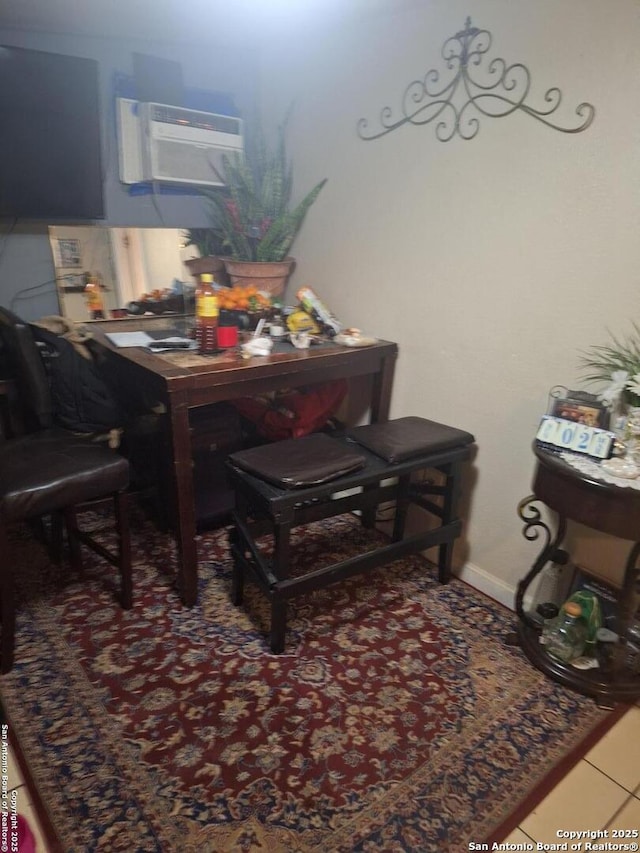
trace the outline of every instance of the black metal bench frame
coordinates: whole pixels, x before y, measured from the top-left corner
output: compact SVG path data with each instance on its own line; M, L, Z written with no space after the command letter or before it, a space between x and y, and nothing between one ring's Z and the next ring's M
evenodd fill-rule
M470 445L415 456L402 462L390 463L375 455L345 436L336 439L366 457L365 467L320 485L295 489L279 488L229 463L228 468L236 499L230 538L233 561L232 602L239 606L243 600L245 575L249 574L268 596L271 604L270 648L275 655L284 651L287 602L296 596L383 566L403 556L438 546L438 580L444 584L450 580L453 546L461 532L462 524L456 514L459 495L462 464L470 457ZM377 506L388 501L396 501L396 512L390 542L372 550L297 577L289 577L291 549L290 536L295 527L356 510L362 513L363 525L373 526ZM404 538L407 512L411 504L417 504L441 522L437 527ZM433 468L444 475L444 483L412 482L412 474ZM273 535L273 550L270 559L260 552L256 540L267 534ZM355 494L341 494L357 488Z

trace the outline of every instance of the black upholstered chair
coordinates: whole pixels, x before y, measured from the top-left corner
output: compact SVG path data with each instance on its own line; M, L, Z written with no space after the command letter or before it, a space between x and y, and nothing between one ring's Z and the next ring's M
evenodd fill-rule
M126 492L129 482L129 462L107 447L53 425L51 401L44 367L29 327L8 310L0 307L0 336L19 391L20 417L26 433L0 442L0 553L8 554L7 525L15 521L36 520L48 516L63 520L68 536L70 561L73 567L82 571L80 543L86 545L110 563L118 567L121 575L121 602L124 609L132 607L132 575ZM0 615L2 620L0 642L0 672L7 673L13 665L15 624L14 576L18 567L5 557L0 564ZM78 527L76 506L105 498L113 499L118 541L117 549L112 551ZM52 523L52 531L60 530L59 524Z

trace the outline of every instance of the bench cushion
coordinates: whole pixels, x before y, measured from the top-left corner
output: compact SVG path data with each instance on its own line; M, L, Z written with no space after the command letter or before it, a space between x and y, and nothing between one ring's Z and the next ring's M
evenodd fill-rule
M362 426L351 429L348 434L358 443L390 463L400 462L415 457L468 445L474 441L474 436L469 432L416 416L409 416L385 422Z
M356 451L346 448L341 444L322 432L295 439L289 439L231 454L229 459L232 464L264 480L282 488L291 489L308 487L325 483L363 467L365 463L365 457Z

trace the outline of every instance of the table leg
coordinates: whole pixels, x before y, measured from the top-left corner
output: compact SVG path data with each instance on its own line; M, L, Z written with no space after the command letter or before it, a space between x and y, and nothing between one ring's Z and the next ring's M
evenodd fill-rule
M380 371L374 375L371 401L370 422L373 423L387 421L389 417L391 396L397 352L395 352L386 356L382 360Z
M615 629L619 636L625 639L628 635L628 631L633 621L637 595L639 591L640 571L638 564L640 556L640 542L635 542L630 551L625 567L622 588L618 601L618 609Z
M461 488L462 465L458 462L454 462L443 469L446 479L443 495L442 514L442 525L450 524L456 516ZM440 583L445 584L451 580L451 570L453 557L454 541L450 540L439 546L438 567L438 577Z
M395 351L390 355L386 356L382 359L380 371L373 375L370 409L370 423L386 422L389 418L391 395L397 353ZM362 510L362 523L365 528L371 529L375 527L376 519L376 507ZM365 487L365 491L371 488L376 488L376 485L371 487Z
M542 532L544 536L544 541L538 556L526 576L518 583L515 602L517 615L521 621L531 628L537 628L536 624L524 610L523 604L527 589L548 562L564 560L565 554L560 547L566 532L566 519L562 515L557 514L557 530L553 536L550 526L546 524L538 507L534 505L539 500L535 495L531 495L521 501L518 507L518 514L525 524L523 532L524 537L530 541L536 541Z
M397 351L383 358L379 372L373 375L373 382L371 394L370 423L386 422L389 418L391 396ZM375 527L376 515L376 507L363 510L362 515L362 522L364 527L369 528Z
M196 512L191 453L191 440L188 410L185 402L173 399L169 405L170 440L173 462L175 505L174 510L176 514L175 525L178 554L178 588L184 604L189 607L195 605L197 600L197 580Z
M243 540L239 530L239 525L248 525L248 506L243 494L237 491L235 497L235 522L231 529L229 536L230 545L233 562L231 593L231 599L233 604L238 606L242 604L244 595L244 576L245 572L244 559L245 550Z
M399 542L404 538L404 534L407 514L410 503L409 495L412 475L408 474L398 478L398 482L395 511L395 515L393 527L392 538L392 542Z
M270 650L274 654L281 654L285 648L286 626L286 615L287 601L280 598L273 598L271 604Z

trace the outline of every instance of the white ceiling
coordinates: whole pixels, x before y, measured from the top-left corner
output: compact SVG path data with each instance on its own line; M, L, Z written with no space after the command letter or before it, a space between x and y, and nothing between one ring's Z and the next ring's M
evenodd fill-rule
M418 4L424 0L0 0L0 26L42 32L78 34L111 38L131 37L160 41L211 43L229 42L244 43L266 37L274 31L308 31L315 26L337 25L346 17L392 12Z

